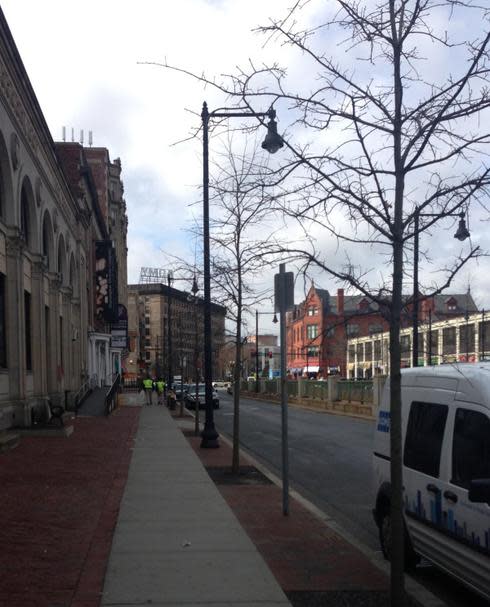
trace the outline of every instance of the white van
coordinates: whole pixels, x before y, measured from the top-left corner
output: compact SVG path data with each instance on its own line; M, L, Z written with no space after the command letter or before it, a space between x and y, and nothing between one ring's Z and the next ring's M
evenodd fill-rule
M402 370L402 428L403 478L406 533L406 557L409 564L414 564L421 555L490 600L490 363L481 362L415 368ZM374 447L375 504L374 515L379 531L381 546L385 557L389 558L391 530L390 519L390 389L389 378L385 385L376 425Z

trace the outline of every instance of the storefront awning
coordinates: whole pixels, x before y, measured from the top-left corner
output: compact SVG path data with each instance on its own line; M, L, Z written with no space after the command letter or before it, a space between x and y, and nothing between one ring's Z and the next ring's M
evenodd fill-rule
M309 365L309 366L305 368L305 372L306 371L309 373L317 373L319 370L319 366L317 365Z

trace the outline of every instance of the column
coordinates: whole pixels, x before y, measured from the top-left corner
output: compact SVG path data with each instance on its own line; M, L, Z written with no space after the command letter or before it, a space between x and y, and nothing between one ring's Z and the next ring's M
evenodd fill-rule
M51 273L49 279L49 335L47 335L49 357L47 369L48 391L51 394L60 392L61 386L59 340L60 293L61 281L58 274Z
M63 335L61 336L61 340L63 352L63 358L62 362L63 370L63 386L64 390L74 390L72 375L72 350L74 342L72 342L73 330L72 326L71 303L72 291L71 287L63 287L61 290L61 315L63 319Z
M43 261L39 260L32 263L32 290L31 294L32 334L32 357L33 369L34 395L45 395L47 392L47 379L46 375L47 363L45 352L46 337L45 308L44 277L47 268Z
M7 361L9 376L9 396L11 400L19 400L25 398L25 340L23 277L23 254L25 243L19 235L7 238L6 243L6 320Z

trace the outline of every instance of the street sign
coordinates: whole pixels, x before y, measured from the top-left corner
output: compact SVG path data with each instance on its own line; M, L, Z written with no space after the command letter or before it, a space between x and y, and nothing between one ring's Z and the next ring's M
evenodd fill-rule
M282 272L284 273L275 274L274 279L275 312L281 312L281 283L283 284L284 302L284 311L290 311L294 306L294 272Z

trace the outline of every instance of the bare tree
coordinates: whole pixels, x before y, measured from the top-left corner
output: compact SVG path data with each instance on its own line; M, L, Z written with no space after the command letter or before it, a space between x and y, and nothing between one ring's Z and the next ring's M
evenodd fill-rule
M402 294L417 225L423 235L445 218L485 206L490 176L484 151L490 140L489 104L489 10L474 0L336 0L314 15L309 12L302 26L303 10L313 6L308 0L297 0L286 16L258 29L269 45L275 43L301 55L301 83L281 65L250 65L218 80L170 66L218 88L241 108L274 105L280 119L293 116L284 136L288 152L271 174L275 198L285 216L293 218L303 231L304 246L288 248L289 255L303 258L306 267L317 266L379 304L390 321L391 393L391 522L392 526L391 605L404 604L401 420L400 324L403 302ZM446 262L431 295L446 288L463 265L479 251L471 245L468 251ZM471 39L454 40L463 25L471 22ZM325 235L337 244L337 251L325 251ZM377 255L383 264L374 262Z
M268 239L263 239L264 229L270 218L270 205L264 195L263 167L260 162L256 142L249 138L239 142L240 150L235 152L233 137L229 137L223 153L215 155L216 160L210 185L211 225L212 274L214 298L227 307L227 314L234 324L235 330L233 335L235 358L233 369L233 440L232 473L239 474L239 419L240 385L242 362L242 328L244 324L244 313L263 300L265 293L257 291L254 285L267 264L266 255L269 250Z

